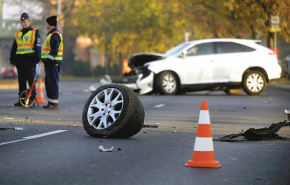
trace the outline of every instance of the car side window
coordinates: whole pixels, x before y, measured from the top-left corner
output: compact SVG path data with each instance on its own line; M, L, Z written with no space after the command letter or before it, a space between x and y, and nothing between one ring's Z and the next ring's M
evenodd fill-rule
M213 43L205 43L201 44L198 44L194 46L187 50L187 56L191 56L204 55L214 54L213 47Z
M244 45L240 45L242 49L244 52L248 52L255 51L255 49Z
M217 42L215 43L216 45L216 53L218 54L231 53L244 52L243 48L241 47L242 45L236 43L230 42Z

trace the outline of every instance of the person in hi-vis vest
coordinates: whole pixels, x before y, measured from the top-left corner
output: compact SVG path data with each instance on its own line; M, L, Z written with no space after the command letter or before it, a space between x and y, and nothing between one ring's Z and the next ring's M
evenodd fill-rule
M19 89L18 96L23 91L27 89L27 80L30 87L33 82L34 78L36 74L36 64L39 63L41 55L41 40L40 36L39 31L34 28L30 27L30 19L27 13L22 13L20 18L22 29L16 32L13 44L11 49L10 56L10 66L16 66L18 73L18 77ZM36 94L35 87L32 93L31 99L35 98ZM21 104L18 97L18 102L13 105L15 106L21 106Z
M62 36L59 32L56 27L57 25L57 17L55 16L51 16L46 19L46 26L49 31L47 35L46 39L43 44L41 56L41 59L44 64L45 68L45 84L46 92L48 99L48 103L45 107L44 105L43 108L52 109L57 109L59 101L58 102L59 94L59 82L60 66L63 59L63 41Z

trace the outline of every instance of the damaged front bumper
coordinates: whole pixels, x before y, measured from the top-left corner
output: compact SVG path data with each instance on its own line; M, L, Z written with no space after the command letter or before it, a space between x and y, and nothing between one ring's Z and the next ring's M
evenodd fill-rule
M144 74L125 76L120 77L122 78L111 77L108 75L104 76L107 78L105 79L101 79L100 82L101 85L109 84L114 83L120 84L124 85L128 87L134 91L139 93L141 95L146 94L152 91L153 91L154 73L150 71L151 72L146 75Z

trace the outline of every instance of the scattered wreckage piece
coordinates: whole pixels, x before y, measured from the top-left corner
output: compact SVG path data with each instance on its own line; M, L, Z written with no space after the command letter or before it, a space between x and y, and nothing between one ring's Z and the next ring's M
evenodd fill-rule
M123 85L117 84L108 84L99 87L94 91L88 99L84 106L83 110L82 117L83 126L88 135L95 137L102 137L125 138L130 137L138 133L142 128L144 124L144 120L145 114L144 108L141 102L135 93L129 88Z
M216 141L243 141L247 140L251 141L266 140L281 139L285 139L281 137L276 133L283 127L286 126L290 126L290 112L289 112L285 110L285 114L286 113L288 117L285 121L277 123L273 123L270 127L266 127L257 129L253 128L250 128L244 132L242 131L241 133L237 134L232 134L224 136L218 139L213 139ZM240 137L243 136L244 138L245 139L234 140L239 137Z
M112 152L114 148L113 145L111 148L107 149L102 146L104 145L100 145L98 148L100 151L105 152Z
M25 130L21 127L13 127L11 128L0 128L0 130Z

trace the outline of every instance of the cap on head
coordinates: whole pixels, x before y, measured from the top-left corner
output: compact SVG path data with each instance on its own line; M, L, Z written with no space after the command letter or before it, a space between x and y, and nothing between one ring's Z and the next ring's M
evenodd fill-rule
M47 23L52 26L56 26L57 24L57 16L50 16L52 17L48 17L46 20Z
M27 19L28 18L29 18L28 14L24 12L24 13L21 14L21 16L20 20L23 21Z

